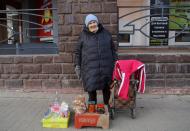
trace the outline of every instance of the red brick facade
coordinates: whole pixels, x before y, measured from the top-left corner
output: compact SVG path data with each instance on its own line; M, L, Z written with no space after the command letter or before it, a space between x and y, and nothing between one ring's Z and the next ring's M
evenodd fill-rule
M0 88L13 89L35 89L35 90L62 89L66 91L70 88L78 89L76 91L81 87L81 83L77 78L74 71L73 60L73 51L78 38L83 26L85 16L90 13L93 13L97 15L101 23L113 34L113 39L117 45L117 37L118 27L117 23L118 21L117 4L116 0L57 0L58 14L59 21L58 22L58 33L59 37L58 41L59 53L58 55L38 55L30 56L32 55L18 56L0 56ZM124 49L119 48L119 59L138 59L146 64L147 80L147 92L162 92L170 89L172 93L178 92L185 93L189 93L190 87L190 55L187 51L190 49L185 49L188 53L183 53L182 49L181 53L175 54L175 51L171 54L153 53L144 53L145 49L137 49L133 52L134 49L128 49L122 52ZM181 89L179 91L174 89Z
M26 56L0 56L0 88L15 89L32 89L39 90L54 89L71 88L81 87L81 83L77 78L74 72L73 60L74 56L73 55L73 51L75 44L76 44L84 23L84 19L87 14L92 13L96 14L99 18L100 22L103 23L106 28L112 32L114 38L116 38L117 30L117 7L116 0L57 0L58 14L59 21L58 22L58 27L59 41L58 39L59 55L40 55L30 56L32 55Z

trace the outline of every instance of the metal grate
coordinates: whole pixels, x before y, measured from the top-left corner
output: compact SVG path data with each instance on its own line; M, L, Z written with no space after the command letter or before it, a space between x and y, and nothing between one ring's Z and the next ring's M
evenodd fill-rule
M0 54L39 54L46 54L53 53L53 54L58 52L57 43L58 36L57 35L57 23L58 19L56 13L57 15L57 8L46 8L44 9L28 9L8 10L9 9L4 10L0 10L0 14L5 14L3 15L7 17L0 17L0 29L4 29L2 33L7 33L7 37L3 39L0 39Z
M159 41L163 42L166 41L166 42L170 39L171 39L175 38L179 36L183 33L188 32L190 33L190 5L182 6L174 6L167 4L169 5L162 5L142 6L120 6L117 8L122 9L126 9L126 13L119 16L119 22L122 21L122 25L119 25L119 28L120 34L126 34L133 35L136 33L134 32L139 32L145 36L146 37L153 41ZM147 26L149 26L150 30L148 34L142 30ZM169 36L169 31L178 31L173 36ZM138 22L143 21L144 23L140 25ZM183 15L178 12L184 12L184 15Z

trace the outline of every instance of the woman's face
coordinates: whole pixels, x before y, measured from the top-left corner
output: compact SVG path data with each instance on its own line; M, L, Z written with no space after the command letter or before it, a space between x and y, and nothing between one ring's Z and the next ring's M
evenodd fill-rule
M98 29L98 23L95 21L91 21L90 23L89 21L88 27L90 32L96 33Z

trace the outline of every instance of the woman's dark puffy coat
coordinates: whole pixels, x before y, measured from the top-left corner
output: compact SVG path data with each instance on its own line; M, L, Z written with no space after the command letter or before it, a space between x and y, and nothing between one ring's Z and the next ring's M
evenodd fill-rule
M116 51L114 47L114 44L112 40L111 34L105 29L103 27L100 23L99 26L99 30L95 33L89 32L88 28L86 27L85 26L80 36L80 38L75 51L75 67L76 65L80 66L81 70L81 76L85 91L89 91L88 92L97 90L101 90L105 88L111 82L112 74L113 69L116 56Z

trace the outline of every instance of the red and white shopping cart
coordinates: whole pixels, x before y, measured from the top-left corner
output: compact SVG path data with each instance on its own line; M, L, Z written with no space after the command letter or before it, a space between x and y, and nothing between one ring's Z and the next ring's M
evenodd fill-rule
M146 79L145 68L145 64L137 60L117 60L115 66L113 73L113 81L111 87L111 95L109 103L110 107L110 115L111 119L114 119L114 115L116 110L130 109L130 113L132 118L134 119L136 116L136 96L137 92L142 93L146 92L145 91L145 83Z

